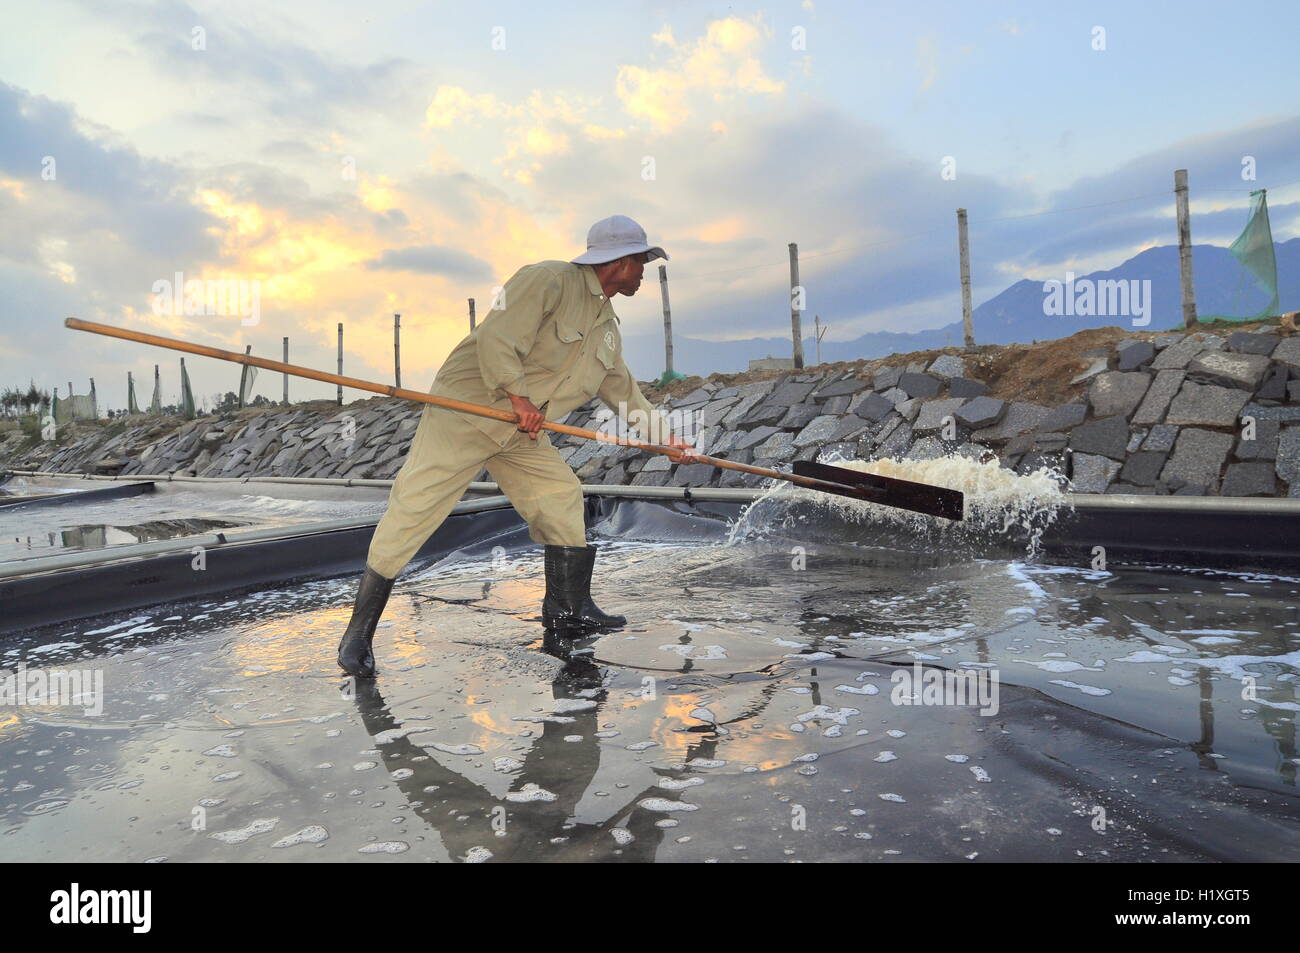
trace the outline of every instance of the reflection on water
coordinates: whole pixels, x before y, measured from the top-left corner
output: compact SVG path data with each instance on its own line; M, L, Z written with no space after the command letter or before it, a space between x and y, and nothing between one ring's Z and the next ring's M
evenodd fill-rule
M105 859L433 861L1298 860L1296 796L1300 581L1289 577L1130 566L1099 570L1010 559L894 550L816 517L786 538L773 533L727 544L727 523L696 518L692 540L603 544L594 589L602 607L629 615L628 629L573 643L542 632L538 619L542 574L540 552L459 553L402 578L377 633L378 682L342 680L332 658L356 584L348 578L147 611L13 639L1 648L0 665L100 667L108 693L103 717L23 707L0 719L0 847L13 859L69 859L87 842ZM997 672L1001 692L995 716L968 705L897 704L897 678L918 663L928 670Z
M168 491L54 508L0 507L0 561L156 540L177 538L231 528L269 528L307 522L376 515L383 512L384 500L366 499L327 500L276 498L256 494L239 484L228 488L167 487ZM77 492L85 489L55 491L48 487L32 485L25 489L43 492Z
M33 536L14 536L9 550L34 553L44 550L94 550L116 545L122 545L205 534L211 531L247 525L241 522L225 520L193 518L183 519L157 520L130 525L81 524ZM16 551L8 558L16 558Z

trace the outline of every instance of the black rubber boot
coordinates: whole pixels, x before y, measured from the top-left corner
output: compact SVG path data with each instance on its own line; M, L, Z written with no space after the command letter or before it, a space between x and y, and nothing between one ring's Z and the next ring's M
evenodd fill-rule
M372 648L374 631L387 602L395 580L383 576L367 566L358 586L357 594L351 619L338 647L338 664L349 675L366 678L375 678L374 658Z
M573 547L546 545L544 555L546 591L542 606L543 626L569 632L586 630L619 628L627 624L624 616L607 614L596 606L590 595L590 586L597 547L590 545Z

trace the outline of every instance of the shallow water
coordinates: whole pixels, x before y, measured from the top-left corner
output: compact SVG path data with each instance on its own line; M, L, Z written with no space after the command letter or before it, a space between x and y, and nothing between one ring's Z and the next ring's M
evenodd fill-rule
M233 487L224 493L168 487L168 491L73 505L11 509L0 506L0 562L203 534L227 528L251 530L355 516L382 515L385 505L383 500L365 502L275 498ZM13 494L78 492L15 480L5 485ZM111 484L91 480L80 491L109 488Z
M912 860L1298 860L1295 729L1300 658L1296 578L1164 568L1042 565L1025 557L1023 542L937 546L892 527L854 525L823 509L773 501L730 546L728 513L647 503L619 507L591 528L621 541L602 544L594 591L603 608L628 614L629 628L571 647L567 662L545 653L537 612L543 586L540 552L522 534L411 569L398 584L376 638L381 679L352 693L332 654L351 608L352 578L150 610L11 637L0 646L0 667L86 668L103 672L103 714L76 707L0 707L0 855L6 859L189 860L908 861ZM996 705L932 704L893 681L923 667L997 674Z

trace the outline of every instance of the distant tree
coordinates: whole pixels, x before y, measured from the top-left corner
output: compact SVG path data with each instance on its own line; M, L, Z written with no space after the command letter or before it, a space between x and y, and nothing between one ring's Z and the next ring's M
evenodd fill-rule
M214 413L222 413L238 409L238 396L232 391L227 391L214 406Z

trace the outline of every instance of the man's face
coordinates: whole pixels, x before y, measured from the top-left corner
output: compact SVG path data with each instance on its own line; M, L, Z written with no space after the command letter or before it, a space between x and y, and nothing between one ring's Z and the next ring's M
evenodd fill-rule
M649 252L645 252L628 256L620 260L619 283L618 293L628 296L634 295L639 288L643 279L644 267L649 259Z

